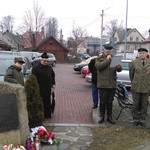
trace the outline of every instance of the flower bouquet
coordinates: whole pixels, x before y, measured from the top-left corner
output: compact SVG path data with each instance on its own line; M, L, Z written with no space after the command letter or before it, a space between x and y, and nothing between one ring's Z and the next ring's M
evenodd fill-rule
M7 144L3 146L3 150L27 150L21 145L17 145L11 144Z
M39 136L41 144L58 145L60 144L60 139L56 138L55 134L53 132L49 131L48 132L44 126L38 126L40 127L31 128L31 139L33 142L37 134Z

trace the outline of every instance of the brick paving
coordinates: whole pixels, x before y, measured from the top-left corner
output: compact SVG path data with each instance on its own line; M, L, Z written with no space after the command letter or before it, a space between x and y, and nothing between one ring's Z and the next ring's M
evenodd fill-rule
M91 92L91 85L85 81L85 80L80 74L80 73L73 70L73 64L57 64L56 67L53 68L55 72L56 76L56 84L55 95L56 105L54 114L53 114L51 119L44 121L47 123L64 123L83 124L91 124L93 123L92 118L92 112L91 105L92 107Z
M55 111L51 119L45 121L46 124L95 124L99 118L99 111L100 110L96 109L92 112L91 106L92 106L91 88L91 84L86 82L84 78L80 75L80 73L73 70L73 64L57 64L54 68L54 69L56 76L56 87L55 91L56 97L56 106ZM132 127L132 115L130 110L128 109L124 109L119 119L117 121L116 119L116 124L121 125L128 127ZM113 115L114 119L116 118L120 110L120 108L116 99L114 99L113 111ZM150 106L149 104L148 110L147 123L147 127L150 127ZM130 94L131 97L131 91L129 94Z

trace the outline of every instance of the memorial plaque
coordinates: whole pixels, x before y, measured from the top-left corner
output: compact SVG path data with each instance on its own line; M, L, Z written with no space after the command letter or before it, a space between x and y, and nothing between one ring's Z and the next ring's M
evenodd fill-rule
M17 129L17 128L19 125L18 113L17 102L16 95L13 93L0 93L0 132L8 131L10 130Z

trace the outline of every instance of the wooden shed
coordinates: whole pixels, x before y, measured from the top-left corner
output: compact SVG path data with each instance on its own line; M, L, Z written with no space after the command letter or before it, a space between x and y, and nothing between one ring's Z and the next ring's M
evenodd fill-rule
M42 52L52 53L54 54L57 60L57 62L61 63L66 62L67 62L67 57L68 49L66 48L53 37L51 36L45 39L36 47L35 51L40 52L44 53Z

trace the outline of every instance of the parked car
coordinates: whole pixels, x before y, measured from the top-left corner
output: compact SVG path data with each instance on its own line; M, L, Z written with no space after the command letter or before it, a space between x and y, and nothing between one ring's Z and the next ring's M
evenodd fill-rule
M74 71L81 71L81 70L84 66L88 65L91 60L92 59L97 57L98 56L93 56L89 58L85 60L84 60L81 62L74 65L74 68L73 66Z
M121 72L117 72L117 82L121 82L125 84L126 87L131 87L131 83L129 75L129 66L131 62L131 60L122 60L121 63L122 67L122 71Z
M0 50L0 55L21 55L19 52L13 51Z
M85 53L83 54L81 54L81 60L85 60L91 57L89 54Z
M55 55L51 53L47 53L49 57L49 61L50 61L52 66L54 67L56 64L57 63Z
M89 75L90 71L88 65L87 65L83 67L82 66L81 72L81 74L84 78L88 73Z
M55 58L54 54L50 53L47 53L49 57L48 59L49 61L49 65L50 65L54 67L55 66L57 61L56 60L56 56ZM33 66L36 66L40 61L41 57L36 57L38 58L33 59L31 62ZM41 54L42 54L42 53L41 52Z
M19 57L21 56L11 55L7 55L3 54L5 55L0 55L0 81L4 81L4 77L6 73L7 68L12 65L14 64L14 57ZM24 75L25 79L27 77L28 73L29 73L31 68L31 64L29 60L27 59L29 58L23 57L22 57L25 63L22 65L22 71Z
M20 55L28 58L31 63L33 59L34 60L36 58L40 57L41 55L42 54L38 52L26 51L20 51Z
M121 72L117 72L117 82L119 83L121 83L119 82L124 83L125 86L130 88L131 87L131 83L129 75L129 67L131 60L122 60L121 63L122 67L122 71ZM86 75L85 78L86 81L91 83L91 77L92 79L91 73L90 73Z
M92 74L90 73L88 74L86 74L85 78L86 82L87 82L91 83L92 81Z

